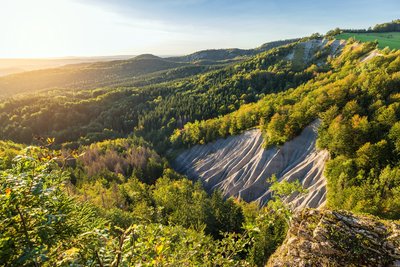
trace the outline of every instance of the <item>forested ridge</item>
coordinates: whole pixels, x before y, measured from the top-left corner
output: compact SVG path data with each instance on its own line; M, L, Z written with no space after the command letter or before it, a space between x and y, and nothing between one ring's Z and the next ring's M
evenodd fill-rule
M309 62L302 68L298 68L285 58L292 49L294 45L289 45L272 49L241 63L221 69L183 79L135 88L129 87L113 89L103 88L92 90L54 90L32 95L17 97L3 101L0 107L1 136L5 139L11 139L18 142L29 143L33 141L35 136L50 137L55 137L57 143L73 142L75 147L79 144L87 144L107 138L118 137L130 133L134 128L136 134L144 136L147 140L154 142L161 151L167 149L168 137L172 131L190 121L206 119L229 113L237 109L243 104L253 102L261 98L266 94L283 90L296 86L312 78L316 71L325 71L325 66L318 67ZM319 54L321 61L329 55L328 50L323 54Z
M337 28L336 30L330 32L332 33L339 30L344 32L357 33L373 32L376 33L395 32L399 32L400 30L400 20L398 19L389 22L378 24L377 24L374 26L367 29L341 29Z
M116 68L95 64L88 74L87 84L62 88L40 88L2 100L0 104L0 141L0 172L0 265L11 266L264 266L270 256L283 241L292 217L292 212L281 199L293 193L305 193L298 183L278 182L272 177L267 177L271 190L271 200L263 207L234 198L225 199L219 191L207 193L200 182L192 181L173 170L168 160L180 149L207 143L257 127L262 131L266 147L280 145L295 137L308 125L317 119L321 121L318 137L318 147L329 151L330 157L325 170L328 186L328 207L376 215L384 219L400 219L400 51L387 49L379 50L376 43L340 42L332 37L323 40L319 34L293 42L277 44L239 59L231 55L242 51L219 51L211 63L192 63L198 58L162 59L147 55L135 59L164 61L157 69L145 70L136 78L123 74L119 61ZM98 67L101 74L116 72L103 81L89 80L96 76ZM375 57L366 58L374 51L378 51ZM161 67L168 63L174 66Z
M332 158L327 164L325 173L328 180L328 207L367 212L385 217L399 219L400 203L397 192L400 188L399 169L399 129L400 109L399 97L400 89L400 54L398 50L380 50L381 55L366 61L362 60L376 47L374 43L361 44L349 42L340 56L330 61L331 70L326 73L321 73L306 83L296 88L279 93L268 95L257 103L242 106L238 111L218 118L186 124L183 129L175 131L170 140L177 146L199 144L212 141L218 138L232 135L253 127L260 127L264 134L265 146L280 145L296 136L306 126L318 118L322 121L319 131L318 144L321 149L328 149Z
M21 93L25 93L49 90L56 88L64 90L70 89L74 90L89 89L108 86L112 88L117 88L122 86L137 87L191 76L200 73L223 67L236 62L240 62L250 57L272 48L291 43L299 39L290 39L266 43L255 49L242 50L240 49L225 49L200 51L187 56L163 58L150 54L144 54L125 60L117 60L106 62L85 63L66 65L62 67L32 71L0 77L0 99L9 97Z
M129 264L140 264L146 266L181 265L262 266L283 239L291 214L279 197L301 189L293 185L276 186L276 199L263 208L234 199L224 199L218 191L210 195L204 191L201 184L189 180L173 171L166 160L153 149L163 152L169 145L168 139L174 128L183 126L187 121L212 117L232 111L247 101L254 101L265 92L284 90L293 83L299 84L313 75L300 70L285 72L291 65L282 61L289 47L264 52L259 58L246 60L242 63L192 77L135 88L103 88L83 90L56 89L14 97L3 101L1 105L2 139L36 145L27 147L5 140L1 145L1 180L2 214L0 263L6 265L30 266L79 265L119 266ZM227 103L224 110L212 110L220 103ZM244 85L251 98L241 97ZM205 108L197 105L205 99L210 99ZM217 104L212 104L211 97L219 97ZM246 68L252 71L253 76L246 76ZM259 87L260 83L263 88L247 90L249 86ZM170 114L183 114L175 119ZM237 74L236 78L230 82L229 77ZM153 78L164 80L162 74Z
M91 88L99 86L104 86L129 79L135 81L135 77L142 75L164 70L186 66L188 64L174 62L151 55L142 55L129 60L119 60L108 62L88 63L84 63L73 65L67 65L63 67L28 72L11 75L0 78L0 85L1 91L0 96L8 96L20 93L32 92L43 89L55 88L68 89L66 88L74 89Z

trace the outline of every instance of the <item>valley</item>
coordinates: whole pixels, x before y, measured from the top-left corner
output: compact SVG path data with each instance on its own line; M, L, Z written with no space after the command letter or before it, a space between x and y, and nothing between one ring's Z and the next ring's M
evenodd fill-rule
M0 77L0 266L388 266L400 262L400 76L400 51L397 46L397 28L400 24L397 20L366 30L332 30L325 35L314 34L307 37L269 42L253 49L209 49L182 56L161 58L152 54L144 54L128 59L81 63L19 73Z

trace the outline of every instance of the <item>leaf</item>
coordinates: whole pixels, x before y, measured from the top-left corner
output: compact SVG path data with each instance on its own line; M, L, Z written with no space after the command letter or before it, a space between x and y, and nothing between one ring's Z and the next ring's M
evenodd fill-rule
M164 246L165 245L161 244L156 246L156 250L157 254L161 254L164 247Z
M6 188L5 193L7 197L9 197L11 193L11 189L10 188Z
M66 256L71 256L77 254L79 252L79 248L74 247L72 248L71 248L67 250L64 252Z

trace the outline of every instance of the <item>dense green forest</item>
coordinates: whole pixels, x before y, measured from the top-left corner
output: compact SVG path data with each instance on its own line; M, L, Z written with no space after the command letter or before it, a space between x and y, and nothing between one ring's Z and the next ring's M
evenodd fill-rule
M140 87L145 85L154 84L191 76L196 74L218 69L236 62L240 62L250 57L273 48L297 41L299 39L290 39L266 43L257 48L245 50L237 49L230 49L210 50L200 51L190 55L178 57L163 58L149 54L145 54L126 60L119 60L104 62L73 64L57 68L32 71L20 73L3 77L0 77L0 99L18 94L56 89L67 90L71 90L92 89L98 87L108 87L112 88L125 87Z
M249 52L234 50L214 51L201 63L202 54L194 54L186 57L163 59L147 55L130 60L68 67L0 79L0 88L7 87L0 95L9 95L12 90L25 93L3 99L0 103L0 141L0 173L0 265L11 266L264 266L269 257L282 242L291 220L292 212L281 199L287 195L304 192L298 183L279 183L270 178L271 200L263 207L234 198L225 199L219 191L206 192L200 182L192 181L172 169L168 160L180 149L207 143L257 127L262 131L266 147L281 145L296 136L313 121L320 120L317 145L331 154L325 172L328 190L328 207L372 214L388 219L400 219L400 54L398 50L380 49L375 57L366 58L377 49L377 42L359 43L352 39L341 45L330 36L323 40L318 34L308 38L274 43ZM23 83L34 76L31 91ZM69 83L72 74L77 83ZM137 75L132 75L132 67Z
M260 127L264 134L265 146L280 145L298 135L302 129L316 119L322 120L319 130L318 144L320 148L327 148L332 158L327 164L326 173L328 181L328 207L367 212L385 217L400 219L400 200L397 195L400 188L399 136L400 104L399 100L400 86L400 54L398 50L380 50L381 55L365 62L363 60L369 52L376 49L376 43L359 44L354 42L349 42L340 56L328 62L331 68L327 73L320 73L304 84L294 89L268 95L256 103L245 105L235 112L218 118L186 124L183 129L175 130L170 140L178 147L211 142L217 138L240 133L241 131L254 127Z
M293 65L291 61L285 60L285 56L293 49L293 44L282 47L271 49L241 63L218 70L187 78L140 87L119 88L115 89L103 88L91 90L53 90L35 94L12 98L4 101L0 104L0 134L3 138L25 143L31 143L37 136L46 137L55 137L57 143L70 147L76 148L80 144L88 144L108 138L121 137L130 133L135 129L135 133L152 142L160 153L168 148L168 137L174 129L182 127L187 122L211 118L229 113L237 109L243 104L253 102L261 98L266 94L277 92L298 86L313 77L317 71L325 71L325 65L318 67L310 61L300 67ZM319 51L317 60L321 62L329 55L329 51Z
M302 189L290 184L276 185L276 193L268 206L261 208L255 204L233 199L226 199L217 191L211 194L206 193L199 182L195 183L173 171L166 160L155 151L164 152L170 147L169 138L175 128L182 127L186 122L223 115L235 110L245 103L256 101L268 93L282 91L311 79L315 75L310 69L293 66L284 58L295 45L289 45L262 53L241 63L187 78L169 78L160 73L152 77L163 82L137 87L85 89L77 90L56 89L10 98L1 102L1 139L36 145L26 148L10 141L1 143L1 190L3 199L1 223L1 264L45 266L77 264L108 266L122 266L129 262L148 266L179 265L263 266L268 258L283 240L292 214L279 198Z
M48 140L40 147L25 148L10 142L2 142L2 163L0 173L1 188L0 263L6 266L68 266L73 265L122 266L137 264L144 266L181 266L208 266L217 264L223 266L262 266L283 239L291 214L279 197L301 190L298 186L287 184L275 184L276 195L267 207L260 208L254 203L247 203L233 199L225 200L217 190L211 196L205 192L199 182L195 183L174 172L168 165L142 138L132 138L111 140L93 144L71 154L51 149L52 140Z

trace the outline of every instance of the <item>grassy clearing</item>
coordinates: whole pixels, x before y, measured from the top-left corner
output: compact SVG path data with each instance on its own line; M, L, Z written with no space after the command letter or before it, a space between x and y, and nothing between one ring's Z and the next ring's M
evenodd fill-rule
M337 39L348 39L352 37L362 42L366 42L373 41L377 40L379 44L379 48L384 48L387 46L392 49L400 49L400 32L389 32L387 33L343 33L336 36Z

